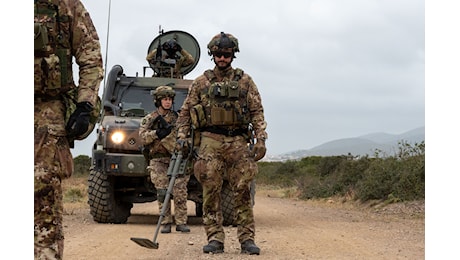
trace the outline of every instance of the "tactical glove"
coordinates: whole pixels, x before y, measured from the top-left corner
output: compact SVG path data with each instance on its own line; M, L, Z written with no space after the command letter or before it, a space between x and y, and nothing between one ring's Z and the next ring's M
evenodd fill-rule
M73 137L77 137L81 135L85 134L88 129L90 122L90 112L92 111L93 107L90 102L81 102L76 104L76 110L74 111L70 117L66 126L66 129L68 136Z
M252 150L252 155L254 156L254 160L257 161L258 161L264 157L266 153L265 141L258 139L256 144L254 146Z
M164 138L171 133L172 127L171 125L170 127L164 128L160 128L156 130L156 133L158 137L160 140Z

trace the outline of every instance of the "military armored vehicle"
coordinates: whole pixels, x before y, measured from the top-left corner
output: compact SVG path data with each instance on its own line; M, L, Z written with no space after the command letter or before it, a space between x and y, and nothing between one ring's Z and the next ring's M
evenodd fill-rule
M165 77L161 70L170 70L174 65L174 61L166 61L160 60L156 62L150 62L148 66L143 67L143 76L126 76L121 65L113 66L107 76L102 99L102 115L97 128L97 138L92 149L92 164L88 181L88 203L90 207L90 213L95 221L101 223L126 223L134 203L144 203L157 201L157 193L146 168L148 164L142 153L142 142L138 134L141 119L156 108L151 94L156 87L163 85L169 85L175 90L176 94L173 110L179 110L187 94L193 80L173 77ZM194 63L180 69L183 77L196 67L200 57L200 46L194 37L185 31L173 31L161 32L153 41L148 48L147 54L172 38L194 57ZM222 192L222 202L225 225L233 225L234 220L233 203L233 197L229 185L225 181ZM192 173L188 186L188 200L195 202L196 216L202 216L202 188ZM146 75L147 71L152 71L152 75Z

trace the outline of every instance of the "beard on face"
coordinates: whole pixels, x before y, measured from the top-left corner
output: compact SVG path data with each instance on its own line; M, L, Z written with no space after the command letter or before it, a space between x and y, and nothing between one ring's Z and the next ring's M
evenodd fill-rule
M228 66L229 68L232 62L232 60L230 60L230 62L223 61L219 61L219 62L214 59L214 62L218 69L220 70L224 70L228 68Z

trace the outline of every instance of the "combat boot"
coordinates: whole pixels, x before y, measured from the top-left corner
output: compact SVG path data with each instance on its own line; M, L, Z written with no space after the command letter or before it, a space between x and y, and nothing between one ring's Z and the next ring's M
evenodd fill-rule
M259 255L260 253L260 248L256 246L253 240L249 239L250 240L247 240L242 243L241 244L241 253L244 254L255 255Z
M161 228L161 233L171 233L171 224L164 224L162 230Z
M176 231L179 231L185 233L190 232L190 230L188 226L184 224L180 224L182 225L177 225L176 227Z
M216 240L213 240L208 243L208 245L203 246L203 252L206 253L214 253L212 254L223 253L224 251L224 245L223 243Z

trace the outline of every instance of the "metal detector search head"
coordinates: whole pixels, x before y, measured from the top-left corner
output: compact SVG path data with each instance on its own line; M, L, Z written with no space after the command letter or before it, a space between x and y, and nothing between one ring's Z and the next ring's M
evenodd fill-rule
M137 238L131 237L130 239L139 245L150 249L157 249L159 248L159 244L158 242L154 242L148 239L144 238Z

